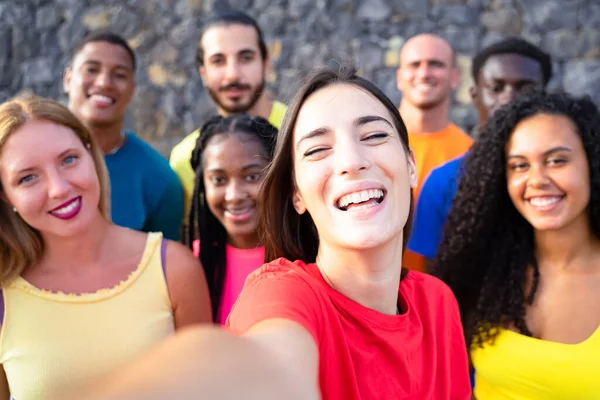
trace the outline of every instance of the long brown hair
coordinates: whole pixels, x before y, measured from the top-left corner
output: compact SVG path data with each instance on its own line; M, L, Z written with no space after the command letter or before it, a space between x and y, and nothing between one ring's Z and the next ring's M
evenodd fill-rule
M0 159L5 142L19 129L29 121L48 121L71 129L88 149L93 159L100 184L100 199L98 209L105 218L109 219L109 180L103 154L89 132L79 120L64 106L50 99L31 95L14 98L0 105ZM40 232L28 225L12 210L12 206L7 202L2 183L0 180L0 284L4 284L18 276L27 268L38 263L44 251L44 245Z
M355 67L342 66L336 69L328 68L315 69L306 79L292 100L284 119L283 124L277 139L274 158L263 183L261 206L260 230L265 248L265 262L281 257L291 260L301 260L305 262L315 262L319 244L318 234L310 213L298 214L291 203L294 190L293 149L293 134L299 111L308 97L312 94L328 86L335 84L350 84L368 92L381 102L389 112L407 154L410 153L407 129L396 107L383 92L370 82L358 76ZM412 225L413 197L411 189L410 211L403 232L403 250L409 237Z

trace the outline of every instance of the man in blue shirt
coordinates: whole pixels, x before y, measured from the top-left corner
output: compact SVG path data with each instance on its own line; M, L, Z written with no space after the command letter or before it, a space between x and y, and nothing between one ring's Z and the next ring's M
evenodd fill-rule
M102 32L85 37L73 50L71 65L65 69L63 86L69 97L69 108L87 127L104 152L111 185L111 217L116 224L136 230L162 232L167 239L178 240L184 211L183 192L180 182L164 157L132 132L123 129L123 120L126 109L134 94L136 58L133 51L124 39L114 33Z
M480 126L484 124L495 111L528 90L545 87L552 75L552 65L550 56L535 46L520 38L507 38L484 49L474 57L471 74L475 85L470 91L473 102L478 111ZM461 174L462 164L468 153L446 163L432 171L423 186L417 207L411 236L407 246L409 250L422 255L426 258L426 265L430 271L431 261L435 256L442 237L443 227L452 206L452 201L457 189L457 182Z

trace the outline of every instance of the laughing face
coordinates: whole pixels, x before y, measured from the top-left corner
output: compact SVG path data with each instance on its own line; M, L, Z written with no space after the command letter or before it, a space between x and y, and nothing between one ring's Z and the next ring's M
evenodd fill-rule
M521 214L537 231L560 230L579 222L587 224L587 208L590 196L589 166L584 148L575 126L570 119L564 116L538 114L520 122L514 130L506 147L507 163L506 167L508 191L514 205Z
M208 142L203 154L204 171L203 175L206 199L209 209L224 227L228 235L228 242L235 247L242 248L255 247L258 241L257 232L258 219L257 212L257 200L264 177L263 172L268 163L268 156L266 151L257 139L246 133L236 133L234 134L219 134L212 137Z
M408 40L401 52L399 69L397 71L397 86L405 100L416 108L423 109L430 109L448 101L451 91L458 86L460 76L458 69L454 67L453 50L445 40L435 35L423 34Z
M66 127L45 121L31 121L24 125L10 136L3 147L0 157L0 176L7 202L15 208L22 219L44 236L49 235L65 237L80 234L100 213L98 207L100 196L100 185L92 156L74 132Z
M310 213L318 232L320 247L325 246L357 250L377 247L395 240L401 241L403 229L408 217L410 205L410 188L416 185L416 174L413 158L406 151L394 126L392 117L383 104L368 92L349 84L338 84L323 88L309 96L300 109L294 131L294 171L296 187L294 195L294 207L298 213Z
M64 90L69 96L69 108L88 127L104 127L121 124L127 107L133 95L135 87L134 79L133 62L127 51L121 46L105 42L89 42L76 55L73 60L72 66L66 69L64 80Z

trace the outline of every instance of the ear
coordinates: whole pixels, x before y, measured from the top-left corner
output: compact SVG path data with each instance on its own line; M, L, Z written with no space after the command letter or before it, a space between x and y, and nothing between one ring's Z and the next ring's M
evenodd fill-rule
M401 77L401 69L399 66L396 72L397 88L400 92L402 92Z
M478 101L478 92L475 86L473 86L469 89L469 93L471 97L473 103L476 104Z
M70 91L70 86L72 74L72 70L71 67L67 67L64 71L63 78L63 88L64 92L68 94Z
M198 69L198 71L202 81L202 85L205 87L207 87L206 80L207 80L206 73L206 67L204 66L200 66Z
M457 67L453 67L451 71L451 86L452 90L456 90L459 87L461 75L460 69Z
M418 175L416 165L416 160L413 152L411 148L410 151L409 155L407 159L408 163L408 167L409 183L411 188L416 188L418 183Z
M305 213L306 211L306 207L303 199L297 189L294 189L294 192L292 198L292 202L295 209L297 213L301 215Z

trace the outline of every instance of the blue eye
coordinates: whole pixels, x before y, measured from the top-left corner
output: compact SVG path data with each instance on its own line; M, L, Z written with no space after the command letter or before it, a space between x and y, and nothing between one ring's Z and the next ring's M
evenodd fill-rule
M27 183L32 181L34 177L34 175L30 174L25 176L20 179L19 178L18 184L22 184Z
M71 156L67 156L63 161L63 163L68 165L71 164L72 164L80 157L72 155Z

